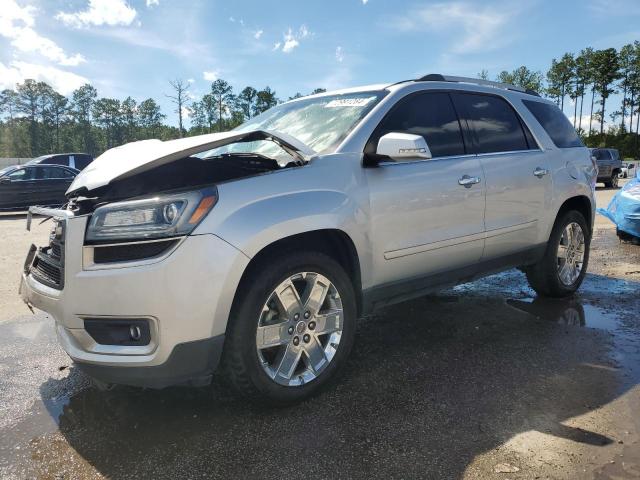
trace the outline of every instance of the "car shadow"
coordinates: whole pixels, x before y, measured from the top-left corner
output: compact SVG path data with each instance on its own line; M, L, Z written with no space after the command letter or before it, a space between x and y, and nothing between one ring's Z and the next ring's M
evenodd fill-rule
M521 273L511 272L392 307L359 321L357 341L351 359L338 380L322 394L297 406L274 408L253 404L232 395L220 379L215 381L212 389L169 388L161 391L121 388L106 392L88 387L72 395L61 409L50 410L66 442L87 463L108 478L172 478L202 476L212 478L459 478L476 456L496 448L520 433L533 430L586 445L603 446L617 440L602 432L570 427L562 422L608 404L637 382L636 377L624 384L612 352L615 348L610 332L639 306L636 297L625 296L627 303L607 304L598 291L637 291L639 284L589 274L581 295L568 300L534 299ZM33 474L38 477L39 469L71 468L58 448L39 446ZM64 380L49 379L40 392L64 390L63 382L77 382L82 373L74 368Z

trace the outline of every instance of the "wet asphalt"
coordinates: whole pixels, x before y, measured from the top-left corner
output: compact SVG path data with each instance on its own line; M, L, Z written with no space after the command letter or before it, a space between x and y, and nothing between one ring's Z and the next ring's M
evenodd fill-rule
M82 479L87 478L363 478L640 478L640 275L640 247L619 243L610 228L595 235L590 273L578 295L565 301L536 298L520 272L512 271L389 308L359 321L356 345L348 365L333 385L319 396L297 406L277 409L255 406L233 396L219 378L210 389L171 388L159 391L128 388L100 391L79 371L57 345L52 319L43 313L21 314L0 325L0 478ZM616 266L616 278L607 269Z

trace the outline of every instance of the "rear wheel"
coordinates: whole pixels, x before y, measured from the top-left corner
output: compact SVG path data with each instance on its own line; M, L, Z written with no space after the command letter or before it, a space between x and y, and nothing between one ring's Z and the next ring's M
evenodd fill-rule
M318 392L346 361L354 340L356 316L355 294L349 278L340 265L324 254L313 252L302 252L265 260L255 267L239 288L239 295L234 302L225 344L223 363L226 374L237 391L246 396L276 404L286 404L299 401Z
M619 184L618 172L613 172L610 179L604 183L606 188L613 188L617 189Z
M590 230L582 214L577 211L569 211L557 219L549 239L544 256L537 264L527 267L525 271L529 284L540 296L563 297L573 294L580 286L586 274L589 256L590 238Z

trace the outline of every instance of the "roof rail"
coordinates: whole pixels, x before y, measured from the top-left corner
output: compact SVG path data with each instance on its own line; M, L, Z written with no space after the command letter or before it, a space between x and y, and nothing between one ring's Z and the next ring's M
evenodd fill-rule
M434 81L447 82L468 83L481 85L515 91L540 97L539 93L531 89L526 89L522 87L504 83L468 77L451 76L438 74L429 74L415 80L413 81Z

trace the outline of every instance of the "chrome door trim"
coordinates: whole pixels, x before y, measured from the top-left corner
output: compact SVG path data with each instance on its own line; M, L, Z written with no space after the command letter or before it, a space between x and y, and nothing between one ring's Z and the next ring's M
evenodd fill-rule
M428 159L418 159L407 161L398 162L394 161L383 161L378 163L378 167L387 166L394 166L408 164L412 164L438 161L458 159L474 158L478 156L475 154L464 154L462 155L457 155L447 156L435 157Z
M490 238L528 228L534 226L538 221L533 219L533 221L506 227L504 227L461 237L456 237L445 240L389 251L384 253L384 259L390 260L402 257L435 250L443 248L485 239Z
M496 152L492 152L482 153L476 154L480 158L490 156L512 155L516 155L536 153L541 153L544 151L541 149L529 149L525 150L505 151Z

